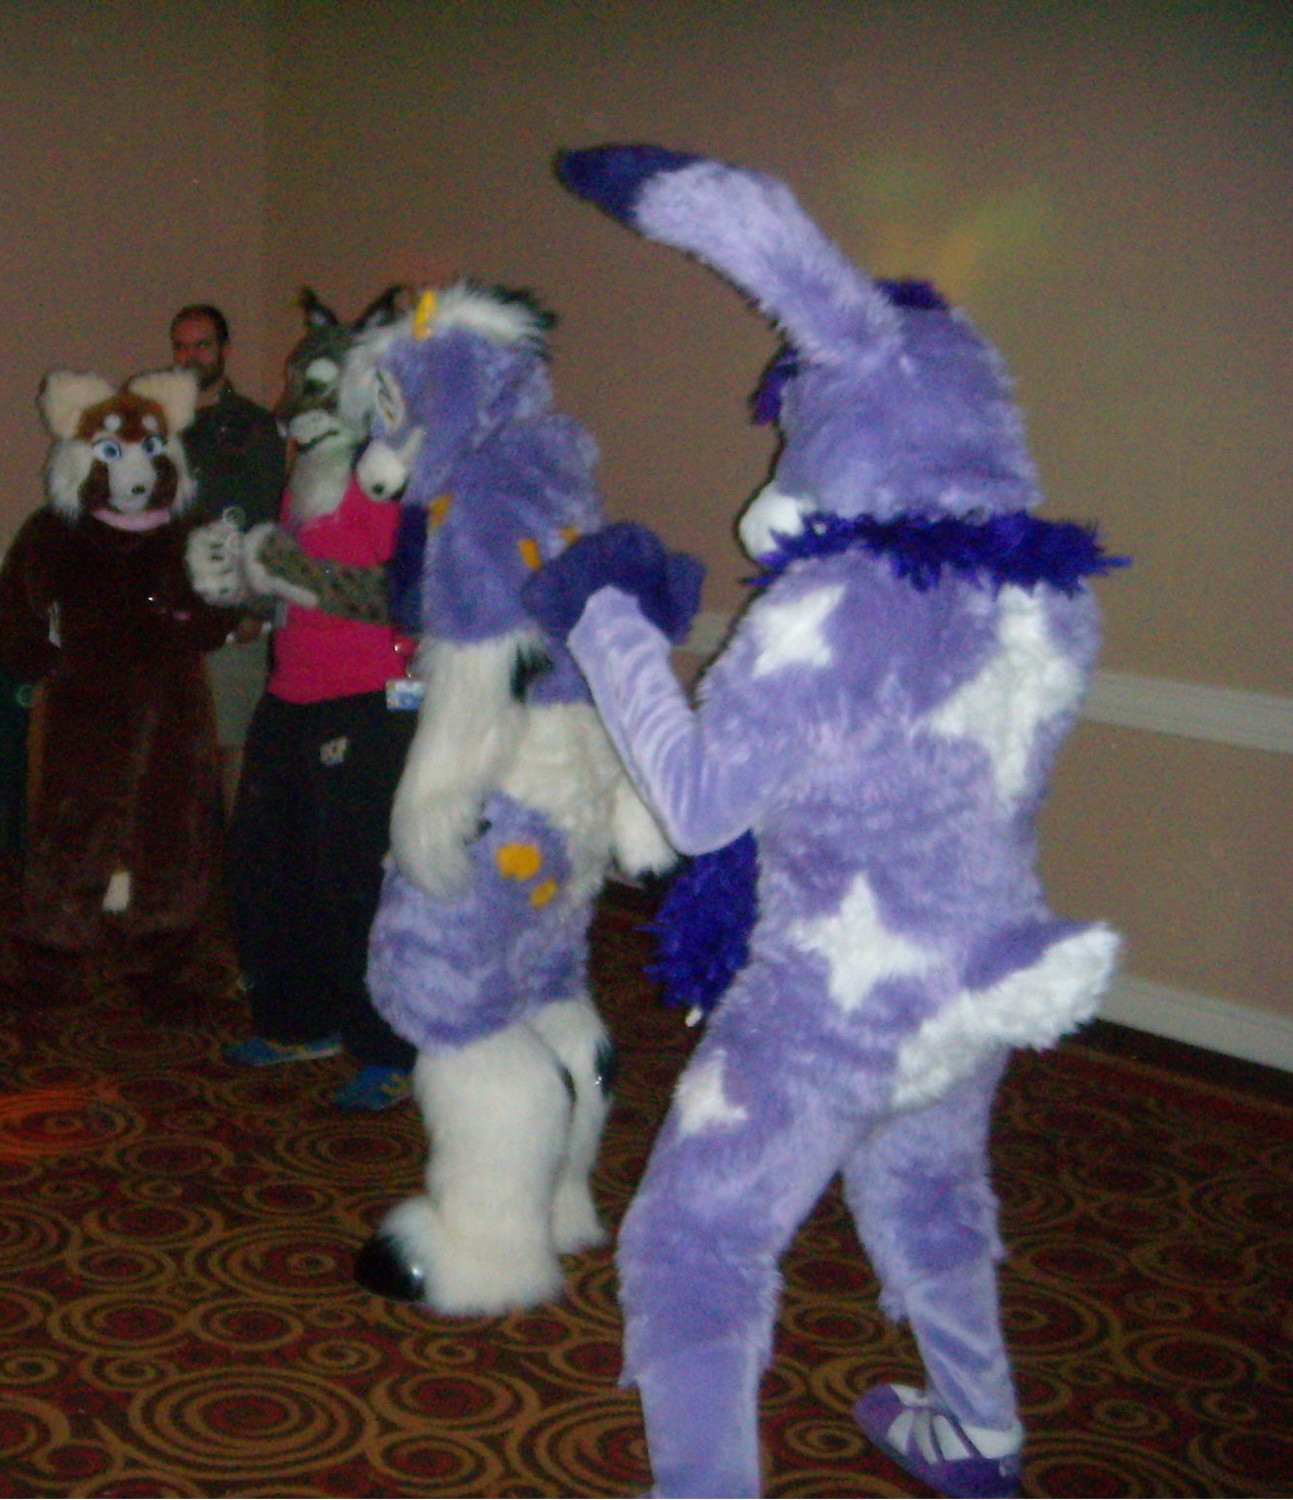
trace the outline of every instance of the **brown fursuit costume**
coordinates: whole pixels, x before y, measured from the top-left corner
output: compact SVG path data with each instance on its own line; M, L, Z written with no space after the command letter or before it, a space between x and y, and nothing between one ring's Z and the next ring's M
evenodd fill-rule
M201 655L223 642L235 616L204 604L190 589L183 560L193 486L178 435L193 417L196 385L188 372L164 371L137 377L118 389L96 376L57 372L45 378L37 403L54 439L46 469L47 504L23 524L0 569L0 665L19 679L42 682L41 738L17 931L13 934L11 978L41 993L76 989L87 957L101 958L135 986L146 1012L166 1015L199 1000L214 978L208 946L195 941L209 908L218 859L219 800L213 707Z

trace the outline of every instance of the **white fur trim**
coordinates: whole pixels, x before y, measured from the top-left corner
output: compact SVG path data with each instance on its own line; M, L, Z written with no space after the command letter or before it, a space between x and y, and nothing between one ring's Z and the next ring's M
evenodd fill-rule
M924 975L940 962L938 954L887 928L881 919L874 892L865 873L858 873L835 914L795 923L788 932L789 939L803 950L826 959L830 996L846 1015L864 1003L875 985L889 979Z
M427 684L415 733L393 803L391 823L391 852L402 873L433 897L448 898L464 889L470 879L466 846L474 836L485 796L502 782L526 725L526 710L512 697L511 680L518 649L531 638L526 633L468 646L435 641L419 655L418 667Z
M1039 728L1047 720L1078 707L1085 681L1077 665L1057 650L1047 627L1044 594L1006 586L999 594L999 651L976 678L964 686L931 716L928 727L937 734L975 739L985 748L992 764L999 794L1007 803L1017 800L1025 786L1029 764Z
M832 663L832 653L822 628L844 596L844 586L839 584L821 588L782 603L767 605L750 614L750 623L760 647L753 668L754 678L763 677L788 666L806 666L822 670Z
M82 415L88 408L111 398L115 389L107 380L95 374L66 371L54 371L46 375L38 392L37 405L45 422L54 438L65 440L74 437Z
M640 796L631 780L625 774L617 784L612 819L612 853L620 870L630 876L667 873L677 861L677 853L670 844L660 823Z
M73 439L55 442L51 450L45 467L45 488L52 508L64 516L75 519L81 515L80 492L94 461L93 454L89 444Z
M921 1025L900 1049L892 1102L898 1108L915 1106L936 1098L972 1071L989 1052L1003 1046L1044 1048L1095 1015L1114 971L1120 943L1117 933L1098 923L1052 945L1031 968L1013 973L989 989L964 992Z
M742 1106L732 1104L725 1092L726 1055L720 1048L702 1062L687 1069L674 1090L680 1137L688 1137L702 1132L728 1128L743 1123L748 1117L748 1111Z
M527 344L536 347L542 346L545 335L544 325L533 309L523 302L502 300L488 291L461 280L440 293L431 325L435 333L457 328L464 328L499 345Z
M756 561L775 550L777 537L792 538L802 533L805 515L819 508L813 502L787 494L770 482L752 499L738 521L738 539L747 555Z
M351 341L343 358L341 378L337 393L337 408L342 419L354 430L365 433L369 430L375 402L378 366L397 337L407 336L411 328L411 317L407 315L389 324L379 324L356 335Z

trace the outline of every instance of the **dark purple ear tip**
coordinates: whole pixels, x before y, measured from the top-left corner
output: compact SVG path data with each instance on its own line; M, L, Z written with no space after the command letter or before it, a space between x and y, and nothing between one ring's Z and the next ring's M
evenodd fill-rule
M635 205L644 182L659 173L679 170L701 159L696 155L677 152L651 145L628 144L603 146L559 153L555 165L558 178L573 193L594 203L619 220L632 225Z

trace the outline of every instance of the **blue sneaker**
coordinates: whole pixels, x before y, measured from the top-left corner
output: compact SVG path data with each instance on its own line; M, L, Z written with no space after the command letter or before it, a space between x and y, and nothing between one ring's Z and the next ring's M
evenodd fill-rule
M409 1097L411 1092L410 1073L404 1070L381 1065L370 1064L365 1067L333 1096L333 1103L342 1109L377 1111L383 1110Z
M323 1059L339 1054L342 1050L341 1036L335 1035L299 1043L280 1043L264 1037L253 1037L244 1041L227 1045L223 1054L226 1061L243 1066L262 1067L285 1063Z

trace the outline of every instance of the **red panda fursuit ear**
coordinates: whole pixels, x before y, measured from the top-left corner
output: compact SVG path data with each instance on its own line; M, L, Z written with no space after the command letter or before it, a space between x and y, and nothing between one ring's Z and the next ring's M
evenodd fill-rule
M95 374L66 371L52 371L43 378L37 397L37 407L52 436L59 440L67 440L75 436L83 413L91 407L111 399L115 389L108 381Z
M170 435L177 435L192 423L196 409L197 387L196 377L190 370L166 369L138 375L127 382L127 389L139 396L156 403L162 410L167 422Z

